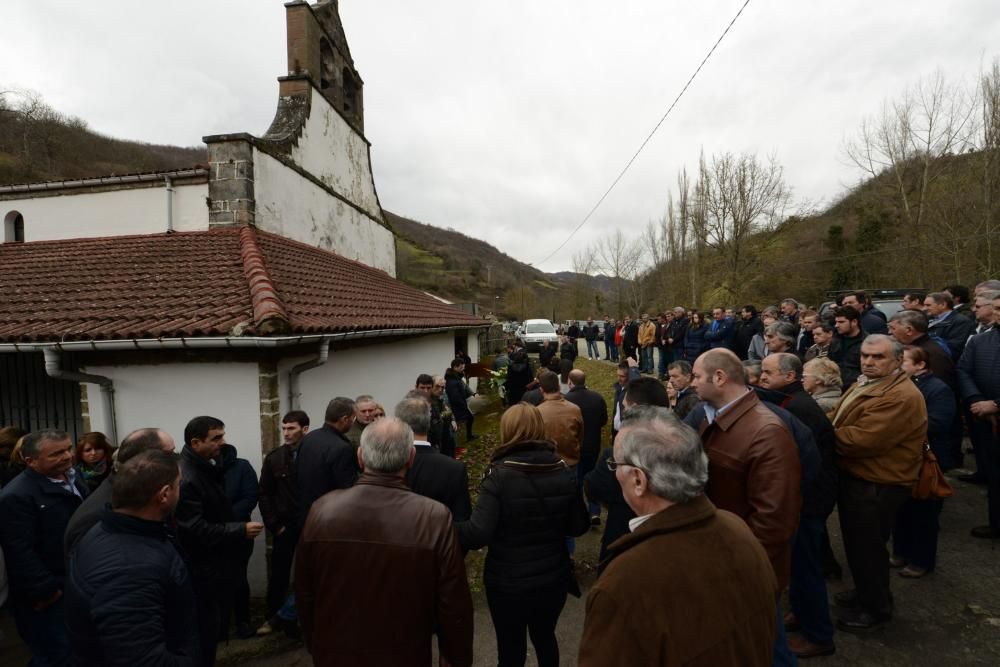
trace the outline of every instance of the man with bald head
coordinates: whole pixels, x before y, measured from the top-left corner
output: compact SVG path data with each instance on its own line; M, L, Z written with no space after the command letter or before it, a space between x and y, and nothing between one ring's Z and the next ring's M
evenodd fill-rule
M899 341L884 335L870 335L863 343L861 349L862 377L847 390L832 414L840 472L838 500L839 515L845 550L856 589L835 595L837 605L845 608L837 624L844 631L864 633L882 626L892 617L893 605L889 584L889 555L886 545L897 510L910 495L919 474L928 421L925 401L919 389L900 369L903 348Z
M581 487L585 476L594 468L601 450L601 440L602 430L608 421L607 405L601 394L586 387L585 373L579 369L573 369L568 376L569 390L565 396L565 400L576 405L580 410L583 420L583 438L581 446L580 461L577 467L578 479ZM592 525L600 525L600 504L590 501L589 508Z
M736 354L726 349L717 348L704 353L696 359L692 374L692 386L705 405L705 414L698 428L709 462L709 480L705 493L717 507L735 513L746 522L767 553L777 577L779 593L788 585L790 576L791 546L798 523L801 504L801 471L798 450L791 434L779 417L766 407L746 384L742 363ZM783 616L779 608L775 650L782 656L789 655L784 636Z
M161 429L153 428L142 428L131 432L124 438L115 454L115 459L111 474L83 502L73 514L67 526L64 539L66 559L90 528L99 522L104 511L111 506L112 482L116 472L128 460L145 451L157 449L172 453L175 449L175 442L172 436Z

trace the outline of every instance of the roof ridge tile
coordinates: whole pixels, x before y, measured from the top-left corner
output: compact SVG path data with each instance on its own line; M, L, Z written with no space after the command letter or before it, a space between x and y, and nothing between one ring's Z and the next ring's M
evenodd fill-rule
M251 298L255 328L263 335L286 333L291 329L289 318L285 307L279 296L266 266L263 253L259 247L254 229L251 225L243 225L239 232L240 252L243 268Z

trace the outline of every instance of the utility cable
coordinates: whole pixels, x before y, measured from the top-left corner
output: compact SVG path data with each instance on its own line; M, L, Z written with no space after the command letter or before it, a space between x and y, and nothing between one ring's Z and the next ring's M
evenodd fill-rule
M746 0L711 48L660 119L601 197L577 226L558 247L537 264L543 264L559 252L588 221L620 181L678 103L696 77L728 33L751 0Z

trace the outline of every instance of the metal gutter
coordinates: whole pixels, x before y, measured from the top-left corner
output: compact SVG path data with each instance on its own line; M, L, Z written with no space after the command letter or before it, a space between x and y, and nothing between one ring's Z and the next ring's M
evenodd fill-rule
M112 443L118 443L113 382L109 377L98 375L69 371L61 367L61 358L58 350L46 347L43 351L45 362L45 368L47 375L53 379L81 383L90 383L99 385L105 397L104 404L106 434Z
M58 181L0 186L0 194L25 193L99 186L104 185L132 184L137 183L162 183L165 177L176 179L203 177L208 177L208 169L188 169L176 171L101 177Z
M330 340L325 340L320 343L316 358L301 363L289 370L289 405L292 410L300 409L300 400L301 393L298 380L301 373L322 366L327 362L329 354Z

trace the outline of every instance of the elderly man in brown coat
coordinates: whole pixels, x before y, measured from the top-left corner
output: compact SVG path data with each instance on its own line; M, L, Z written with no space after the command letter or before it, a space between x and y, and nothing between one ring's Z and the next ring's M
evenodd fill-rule
M705 495L718 507L734 513L745 521L766 551L776 574L779 592L787 587L790 579L792 540L797 529L801 507L801 471L798 449L792 436L779 417L764 405L746 384L742 363L734 353L724 348L717 348L701 354L694 363L691 384L705 404L705 415L698 427L709 462L709 480ZM794 661L786 644L783 622L774 638L775 649L783 661Z
M611 544L607 568L589 593L579 660L581 666L603 667L607 665L766 666L771 664L776 620L774 612L776 581L766 553L742 519L715 507L703 492L709 465L695 430L679 422L669 409L650 406L633 407L614 444L614 456L607 464L614 469L626 501L637 515L630 523L631 532Z
M312 504L296 554L296 581L297 607L306 642L315 665L429 667L432 662L431 639L436 633L442 664L467 666L472 664L473 611L463 558L449 510L441 503L414 493L405 484L404 477L414 458L412 429L394 416L374 421L362 434L358 458L364 470L354 487L330 492Z
M878 628L890 619L893 606L889 583L889 554L886 547L896 511L909 496L919 474L927 431L927 406L919 389L900 369L903 348L899 342L885 335L869 335L861 346L862 376L844 395L832 414L840 474L838 499L839 515L846 554L856 589L835 595L836 604L846 608L837 623L841 630L860 633Z

